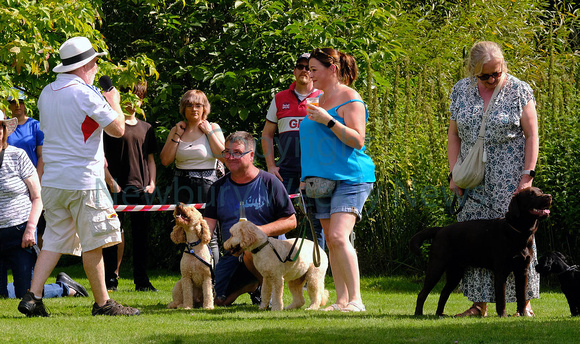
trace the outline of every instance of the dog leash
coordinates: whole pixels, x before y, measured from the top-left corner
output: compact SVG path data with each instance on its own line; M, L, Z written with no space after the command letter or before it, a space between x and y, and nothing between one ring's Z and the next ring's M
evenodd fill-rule
M313 263L315 267L319 267L321 263L321 257L320 248L317 241L315 241L317 237L315 229L311 218L312 214L310 214L309 209L306 205L306 203L303 189L299 189L299 199L302 206L301 208L304 213L310 228L314 244L313 253ZM303 236L305 235L306 231L305 229Z
M457 205L458 199L458 195L455 193L449 211L452 216L456 215L463 210L463 209L468 198L479 204L489 209L498 214L498 216L502 216L503 212L499 211L475 198L471 196L472 189L465 189L458 207Z
M301 242L299 247L294 257L295 258L291 258L293 252L300 237L299 235L295 240L285 259L283 259L269 240L264 243L254 250L253 249L252 253L256 253L268 244L269 244L277 257L281 263L285 263L289 261L294 262L298 258L302 248L306 235L306 227L304 223L306 221L308 222L310 227L313 239L315 239L316 235L312 221L305 202L305 197L303 194L303 190L299 190L300 208L305 215L305 219L302 220L301 229ZM321 262L320 261L320 249L318 244L314 241L313 256L313 263L315 267L319 267Z
M268 238L266 242L265 242L255 249L251 251L254 254L258 253L261 249L268 245L270 246L281 263L285 263L290 261L293 262L297 260L301 251L305 238L306 231L304 229L303 231L300 245L294 257L295 258L291 258L293 252L300 237L297 237L294 242L285 259L282 259L278 252L277 251Z
M468 194L470 190L466 189L463 194L461 198L461 201L458 207L457 204L458 200L458 196L455 192L453 198L449 211L450 215L454 216L456 215L463 210L463 208L467 200Z

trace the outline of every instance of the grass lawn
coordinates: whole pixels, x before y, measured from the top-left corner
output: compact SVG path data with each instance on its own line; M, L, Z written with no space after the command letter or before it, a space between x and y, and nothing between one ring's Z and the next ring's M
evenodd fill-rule
M297 310L277 312L261 311L252 305L247 294L240 298L234 306L207 311L201 309L191 310L170 310L165 307L171 300L171 289L180 276L157 271L151 273L153 285L161 291L156 293L146 292L134 292L132 279L120 279L119 291L111 293L111 297L122 303L137 307L143 312L139 317L91 317L92 298L68 298L46 299L45 304L53 315L49 318L26 318L16 310L19 300L0 299L0 341L24 343L186 343L264 343L312 342L331 343L527 343L573 343L580 337L580 318L571 318L565 297L558 291L542 291L540 299L532 301L536 318L499 318L495 316L468 319L448 317L441 318L433 316L439 295L434 291L427 300L424 317L413 317L416 296L423 281L404 277L380 277L363 279L362 291L367 313L345 313ZM464 311L470 304L460 293L454 293L447 304L446 313L453 314ZM80 266L55 269L54 277L59 269L64 271L84 285L88 283ZM331 278L327 276L327 285L333 301L335 295ZM508 313L515 313L515 304L509 304ZM290 296L286 289L285 304L289 304ZM131 273L125 273L121 276L129 277Z

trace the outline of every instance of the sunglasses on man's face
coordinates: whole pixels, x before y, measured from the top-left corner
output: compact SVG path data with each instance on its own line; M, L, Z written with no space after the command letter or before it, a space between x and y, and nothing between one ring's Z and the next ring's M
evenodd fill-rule
M309 71L309 66L304 64L297 64L295 67L296 69Z
M502 74L502 72L494 72L496 73L488 74L481 74L476 77L483 81L489 80L488 79L493 77L494 79L498 79Z
M13 105L17 103L16 102L15 100L11 100L10 99L9 104ZM24 104L24 100L19 100L19 104Z

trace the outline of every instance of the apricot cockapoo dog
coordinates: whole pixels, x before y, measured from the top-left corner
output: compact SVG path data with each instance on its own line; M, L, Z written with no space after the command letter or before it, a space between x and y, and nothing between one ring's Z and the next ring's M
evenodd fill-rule
M213 293L211 269L211 254L208 247L210 240L210 232L207 224L199 211L192 206L187 206L180 204L174 209L174 216L176 224L170 236L172 241L177 244L184 243L188 245L183 254L180 264L180 268L182 277L176 284L173 289L173 301L166 307L171 308L182 308L189 309L203 305L204 309L214 309L214 297Z
M237 255L243 251L251 251L253 255L253 261L256 268L263 277L263 283L261 289L261 300L260 309L266 309L271 301L271 310L283 310L283 295L284 281L287 281L294 301L284 309L292 309L299 308L304 305L303 286L307 282L307 289L311 302L307 310L315 310L326 304L330 292L324 288L324 281L328 263L327 255L321 250L320 266L316 267L313 262L313 248L315 243L305 239L299 256L294 262L290 261L282 263L275 254L274 249L282 257L286 257L296 239L286 240L281 240L270 238L255 225L248 221L241 221L230 228L231 237L224 243L224 248ZM292 258L296 255L297 247L292 254Z

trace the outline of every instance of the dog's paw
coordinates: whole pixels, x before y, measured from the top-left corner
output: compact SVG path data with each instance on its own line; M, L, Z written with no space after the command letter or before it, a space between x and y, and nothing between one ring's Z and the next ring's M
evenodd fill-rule
M302 307L302 304L297 304L293 303L289 305L284 308L286 310L294 309L298 309Z

